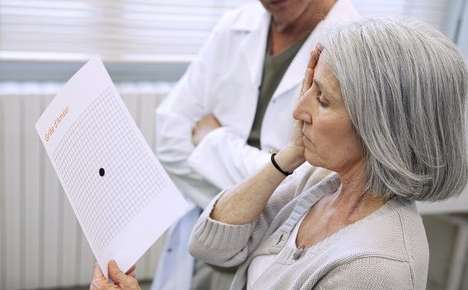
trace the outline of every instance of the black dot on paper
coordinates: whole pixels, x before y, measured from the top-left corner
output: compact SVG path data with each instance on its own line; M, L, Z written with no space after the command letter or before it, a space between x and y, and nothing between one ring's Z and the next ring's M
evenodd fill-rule
M100 168L99 170L99 174L101 177L105 175L105 171L104 168Z

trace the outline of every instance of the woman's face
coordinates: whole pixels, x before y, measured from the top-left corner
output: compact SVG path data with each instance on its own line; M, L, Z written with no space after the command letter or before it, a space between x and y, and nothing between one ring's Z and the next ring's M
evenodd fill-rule
M352 168L362 160L362 152L360 140L353 128L342 97L339 83L332 72L330 67L323 61L323 57L321 57L318 62L314 73L313 84L300 98L298 103L294 111L294 118L303 122L303 126L302 130L305 149L305 159L312 165L326 168L338 172L345 171Z

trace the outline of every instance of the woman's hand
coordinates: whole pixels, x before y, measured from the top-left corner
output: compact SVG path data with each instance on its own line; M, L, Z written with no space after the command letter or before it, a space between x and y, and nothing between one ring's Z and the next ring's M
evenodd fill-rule
M137 280L135 278L135 266L132 267L127 273L123 273L119 268L115 261L110 261L108 267L109 277L112 279L113 283L108 281L109 280L105 278L98 265L95 266L93 278L90 286L90 290L107 290L111 289L116 290L116 289L127 290L141 290Z
M284 167L287 171L294 170L297 166L301 164L305 161L304 156L304 147L302 130L303 126L303 121L296 118L293 131L287 147L279 152L277 158L277 162ZM320 56L320 54L323 48L320 44L318 44L311 53L310 57L303 82L300 94L298 104L303 96L308 93L312 86L313 81L314 71Z
M203 117L197 122L195 124L193 128L192 129L192 143L196 146L201 142L204 137L212 131L220 127L221 127L221 125L217 118L212 114L208 114Z
M314 71L321 53L321 46L318 44L311 53L307 68L304 77L300 94L298 102L311 88L313 81ZM289 143L295 146L304 147L302 136L302 131L303 121L297 120L296 119L294 131Z

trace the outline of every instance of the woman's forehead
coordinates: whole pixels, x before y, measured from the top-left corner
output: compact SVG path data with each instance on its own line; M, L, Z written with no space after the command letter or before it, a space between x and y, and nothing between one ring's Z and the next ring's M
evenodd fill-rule
M330 66L326 62L323 57L320 57L314 72L314 79L320 86L322 90L326 90L331 94L339 96L340 94L340 87L339 82L335 76Z

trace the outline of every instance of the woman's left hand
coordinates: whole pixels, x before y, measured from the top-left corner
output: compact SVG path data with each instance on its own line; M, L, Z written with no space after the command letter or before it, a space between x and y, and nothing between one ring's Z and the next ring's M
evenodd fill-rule
M135 278L135 266L132 267L127 273L123 273L119 268L115 261L110 261L108 267L109 277L112 279L113 283L109 281L103 274L100 269L98 265L95 266L93 278L90 286L90 290L108 290L112 289L114 290L118 289L125 290L141 290L137 280Z
M192 129L192 143L196 146L201 142L204 137L212 131L220 127L221 127L221 125L217 118L212 114L208 114L203 117L198 121L197 121Z

